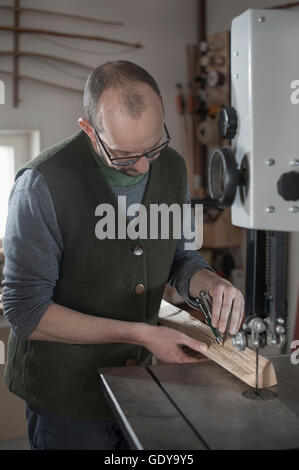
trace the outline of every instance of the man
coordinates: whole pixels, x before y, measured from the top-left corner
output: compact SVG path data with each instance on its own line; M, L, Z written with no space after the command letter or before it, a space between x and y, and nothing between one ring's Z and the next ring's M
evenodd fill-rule
M157 326L158 312L165 284L169 282L189 302L203 288L208 290L213 300L213 325L225 332L230 313L230 332L236 334L242 321L244 305L242 294L227 281L217 276L196 250L184 250L184 239L99 238L96 234L97 208L102 203L117 210L116 197L125 196L127 205L142 203L148 210L152 204L185 204L188 196L184 160L170 147L162 99L158 86L150 74L137 65L124 60L105 63L90 74L86 84L84 96L85 118L80 118L78 122L82 130L68 139L46 150L17 173L14 187L11 194L4 246L6 259L3 298L4 312L11 325L6 381L10 390L25 400L27 405L28 430L31 447L35 449L120 449L127 445L116 424L99 386L96 370L101 367L150 364L152 354L165 363L195 362L199 360L184 354L182 344L202 353L207 346L167 327ZM123 215L119 213L116 218L116 225Z

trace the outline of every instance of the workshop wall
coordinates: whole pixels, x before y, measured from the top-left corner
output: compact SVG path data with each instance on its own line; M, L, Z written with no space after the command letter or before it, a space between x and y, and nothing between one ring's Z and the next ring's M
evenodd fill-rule
M49 36L35 36L24 33L21 37L21 49L24 50L56 55L88 64L93 68L109 60L123 59L135 62L149 70L158 82L165 101L167 123L172 139L172 144L178 151L182 151L180 140L178 136L178 121L175 106L175 82L186 82L185 44L197 42L197 0L188 0L187 4L181 0L151 0L150 2L137 0L89 0L85 2L78 0L52 0L50 7L45 1L35 0L21 0L21 6L48 9L110 20L118 20L123 22L124 26L110 26L74 20L27 13L21 13L21 25L25 27L44 28L67 32L76 32L82 34L101 35L131 42L141 42L145 48L130 50L126 47L93 41L87 41ZM12 78L2 75L1 79L6 83L6 104L0 106L0 129L39 129L41 133L41 148L43 149L78 131L77 119L82 113L82 99L80 95L52 88L22 80L20 87L21 102L19 108L12 108ZM72 87L84 89L84 81L61 73L45 63L27 57L21 59L20 73ZM11 33L0 34L1 50L12 50L13 42ZM57 68L65 69L70 73L87 78L87 71L51 62ZM13 63L11 57L0 57L0 69L12 71ZM1 24L12 25L13 17L11 12L3 10L1 14ZM93 54L62 48L56 44L65 44L70 47L93 51Z

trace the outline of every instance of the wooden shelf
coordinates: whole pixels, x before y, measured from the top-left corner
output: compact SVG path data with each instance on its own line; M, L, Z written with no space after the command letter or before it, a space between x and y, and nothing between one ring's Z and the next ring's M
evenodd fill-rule
M238 227L232 225L231 220L231 210L229 209L222 212L219 217L215 222L208 223L204 223L203 232L203 248L223 248L241 246L243 237L243 231L245 230Z

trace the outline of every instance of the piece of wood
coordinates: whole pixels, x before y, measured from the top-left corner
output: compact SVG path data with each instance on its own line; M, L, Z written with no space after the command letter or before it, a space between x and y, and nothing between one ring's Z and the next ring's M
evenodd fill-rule
M265 9L285 9L292 8L298 6L299 6L299 2L297 1L298 2L293 2L288 4L284 4L270 7L266 7Z
M193 94L194 67L195 59L194 61L195 50L195 46L188 44L185 46L187 66L188 85L186 91L186 127L187 131L188 153L185 159L186 161L188 178L190 191L191 196L194 196L194 179L195 175L194 160L194 111L194 93Z
M18 79L22 79L49 86L60 89L77 93L83 94L83 90L78 89L65 86L50 82L39 79L25 75L19 74L21 75L17 75ZM9 71L1 70L0 71L0 77L1 75L2 74L12 76L14 76L14 73Z
M206 0L198 0L198 43L205 40L206 36Z
M193 166L192 153L191 146L189 138L189 123L190 125L189 119L186 113L183 113L185 114L179 116L180 129L182 134L183 139L184 155L184 159L186 164L187 176L189 185L190 193L191 195L193 192Z
M242 233L244 229L232 225L231 220L231 210L227 209L221 213L215 222L204 223L203 228L203 246L206 248L222 248L240 246L242 241Z
M218 364L235 376L252 387L256 386L256 353L247 347L243 352L232 346L230 337L226 339L223 346L221 346L214 342L214 337L212 331L208 326L192 316L187 312L162 300L159 315L159 324L174 328L195 339L206 343L209 347L207 351L203 352L204 355ZM276 374L272 363L266 358L260 355L259 360L259 376L258 378L259 388L263 388L270 387L277 384Z
M5 26L1 25L0 28L1 31L10 31L20 33L39 34L56 36L61 37L81 39L95 41L100 41L115 44L137 48L144 47L139 43L133 43L119 40L105 37L101 36L89 35L78 34L72 33L66 33L58 31L39 29L20 27Z
M52 60L55 61L61 62L74 66L83 68L90 71L94 68L84 63L66 59L65 58L53 55L43 54L34 52L24 51L20 51L16 52L12 51L6 51L0 50L0 56L5 56L34 57Z
M114 26L114 25L119 26L123 25L123 23L118 21L113 21L103 20L95 18L76 15L63 13L62 12L58 12L40 9L30 8L17 8L12 6L6 5L0 5L0 9L12 10L20 12L25 12L43 14L57 16L74 19L77 20L83 20L85 21Z
M14 71L13 80L14 83L13 88L14 91L13 96L13 103L14 107L18 107L20 101L19 96L19 58L18 53L20 49L20 38L18 33L15 29L14 34L14 46L13 67L13 73ZM14 27L17 29L20 25L20 14L19 10L20 4L20 0L14 0Z

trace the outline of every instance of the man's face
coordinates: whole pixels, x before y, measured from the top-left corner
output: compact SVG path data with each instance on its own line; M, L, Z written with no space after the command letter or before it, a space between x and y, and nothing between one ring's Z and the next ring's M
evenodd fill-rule
M164 128L164 112L160 99L152 89L147 85L138 85L139 91L144 96L145 108L140 117L136 118L131 117L126 110L122 109L120 105L120 100L119 91L111 89L104 92L99 101L98 106L97 120L103 129L101 133L97 130L109 153L112 158L121 158L144 154L162 143L166 139ZM92 143L95 149L107 166L111 167L127 175L132 177L147 173L151 162L158 157L158 155L152 159L143 157L135 163L128 166L116 166L107 156L98 139Z

